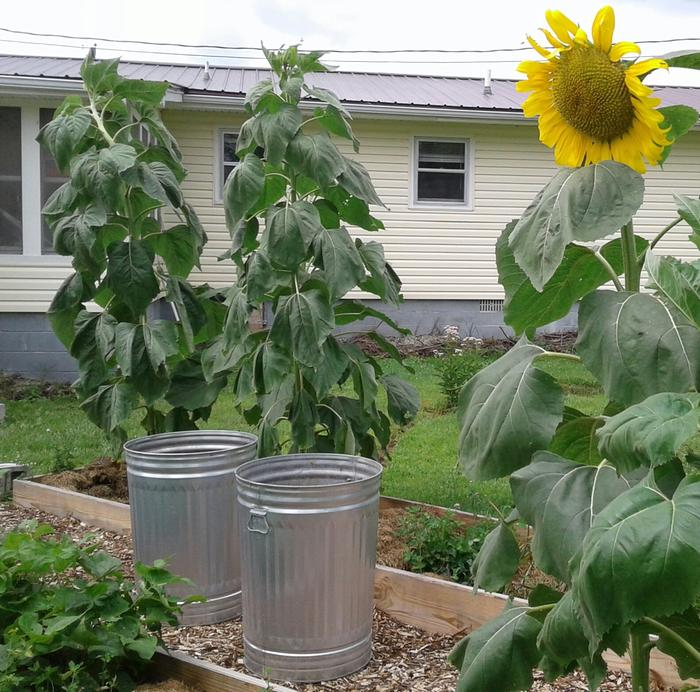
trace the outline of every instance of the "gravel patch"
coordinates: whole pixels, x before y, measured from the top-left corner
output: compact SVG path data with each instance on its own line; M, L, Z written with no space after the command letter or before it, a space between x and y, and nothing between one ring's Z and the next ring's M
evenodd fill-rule
M284 684L301 692L327 691L418 692L455 692L458 672L447 663L447 655L459 637L429 634L417 628L405 625L379 611L375 611L373 659L365 669L351 676L328 682L312 684ZM242 660L242 628L239 620L215 625L169 628L163 633L166 644L171 648L180 650L194 657L246 673ZM39 511L16 507L6 503L0 503L0 533L16 528L22 521L33 519L52 525L58 533L65 533L78 540L90 537L106 551L123 561L126 573L132 575L133 553L129 537L89 526L73 518L59 518ZM589 689L584 675L575 673L554 683L546 683L538 671L531 692L577 692ZM600 689L605 692L632 692L629 676L619 673L610 673ZM652 689L659 692L664 689L652 685Z

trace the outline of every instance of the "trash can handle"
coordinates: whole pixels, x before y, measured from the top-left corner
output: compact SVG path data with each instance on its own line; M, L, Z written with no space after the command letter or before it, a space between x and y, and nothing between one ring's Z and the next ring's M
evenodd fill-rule
M247 527L249 532L255 532L266 535L270 532L270 528L266 518L267 510L256 508L251 508L250 511Z

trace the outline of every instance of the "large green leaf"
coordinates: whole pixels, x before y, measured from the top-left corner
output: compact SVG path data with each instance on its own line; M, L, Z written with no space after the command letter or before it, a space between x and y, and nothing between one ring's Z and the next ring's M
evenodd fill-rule
M248 320L250 315L251 309L246 297L246 293L239 287L234 285L229 292L227 299L228 307L226 318L223 328L223 342L225 350L230 351L241 343L245 339L249 332L248 327Z
M697 388L700 381L698 370L700 363L700 333L678 311L650 294L619 292L601 290L588 295L582 300L579 311L579 331L577 351L586 366L601 383L609 399L627 405L637 403L654 394L666 391L686 392Z
M400 425L405 425L415 418L420 407L420 399L419 394L415 387L398 376L394 375L383 375L380 380L386 391L387 395L387 400L388 412L393 421Z
M479 552L471 567L473 578L474 586L490 591L497 591L501 589L511 581L517 571L521 556L517 540L512 530L505 522L501 521L496 528L487 535Z
M449 656L449 661L460 670L456 692L516 692L529 689L533 682L532 669L536 667L540 657L536 643L541 626L538 620L528 615L529 608L509 605L501 614L467 636L453 649Z
M658 466L670 461L683 444L697 433L700 422L700 394L660 393L652 396L641 402L608 419L605 424L598 432L601 453L623 474L641 466Z
M317 234L323 230L317 209L310 203L305 201L299 201L294 203L280 207L272 208L266 219L266 226L261 241L261 245L272 263L284 268L294 269L308 257L309 248Z
M182 407L188 410L194 410L204 408L214 404L221 390L225 387L227 380L226 374L219 374L209 381L205 378L201 363L195 358L190 358L181 362L173 372L170 386L165 396L166 401L174 407Z
M307 281L300 290L280 299L269 336L280 345L290 351L296 360L302 364L311 367L317 366L323 355L321 344L331 332L334 326L333 312L330 301L330 297L325 286L319 282Z
M135 315L139 315L151 302L159 292L159 286L153 268L154 253L143 240L131 240L131 242L122 242L111 244L107 252L109 260L106 276L106 284L123 303L130 308Z
M288 144L297 132L302 121L301 112L295 107L291 105L284 105L276 111L263 113L257 116L257 126L267 162L274 166L282 163Z
M331 186L342 172L346 171L346 161L326 132L307 136L299 132L291 141L288 147L287 156L290 164L306 176L314 180L323 187Z
M353 300L344 300L335 307L335 318L337 326L342 326L357 321L368 319L375 319L379 321L371 326L376 329L382 322L397 332L405 335L411 332L406 328L400 327L398 323L386 314L369 306Z
M672 144L664 148L659 163L663 164L666 160L671 152L673 144L682 136L686 134L698 121L698 112L694 108L684 105L675 105L661 108L657 110L664 115L664 119L660 127L667 131L666 134L667 138L671 140Z
M325 278L334 300L341 298L351 289L357 286L365 277L365 266L357 248L346 228L342 226L331 230L324 228L318 234L314 242L317 264L324 270Z
M169 381L164 365L168 357L178 352L176 323L163 320L156 320L145 324L120 323L116 328L115 341L115 355L123 374L128 377L135 388L144 398L148 404L152 404L162 396L168 387Z
M93 422L107 432L113 432L123 423L127 420L138 403L138 396L136 391L131 385L124 383L117 383L99 387L97 392L83 401L81 406Z
M548 450L564 458L584 464L593 465L599 464L603 459L598 449L598 440L595 433L604 423L604 418L580 416L563 423L558 428L549 446Z
M565 168L558 171L522 215L510 235L509 243L516 261L537 291L541 291L554 274L564 256L566 246L572 241L593 241L604 237L618 230L631 219L642 203L644 187L643 178L629 167L619 163L609 161L581 168Z
M254 154L247 154L243 159L234 169L227 179L224 188L224 201L226 221L229 231L233 233L236 223L246 216L263 191L265 179L265 171L261 160Z
M645 616L656 617L682 612L695 602L700 594L700 580L696 577L700 572L700 476L691 476L682 481L671 499L650 484L637 485L613 500L596 518L582 546L578 569L573 578L573 597L589 641L594 648L614 626L636 621Z
M496 257L499 279L505 290L504 319L518 334L530 329L545 325L566 316L577 301L592 291L610 281L610 276L591 248L569 243L564 252L563 259L541 291L537 291L516 261L508 241L517 221L512 221L505 228L496 244ZM618 274L622 273L623 265L620 239L616 239L602 246L600 252ZM639 254L649 243L639 238L637 249Z
M363 261L371 276L359 284L362 289L378 296L385 302L395 305L399 305L402 299L400 295L401 282L391 266L385 259L383 246L375 241L363 242L356 238L356 244Z
M374 364L358 347L350 343L345 343L340 345L348 360L353 382L354 389L364 410L369 411L374 407L378 390L378 386Z
M533 463L515 472L510 479L515 504L524 520L534 527L535 533L532 545L532 553L538 568L565 582L569 582L569 562L579 549L596 516L615 498L631 487L624 478L619 477L614 467L605 461L596 466L576 464L549 452L539 452L533 458Z
M338 178L338 182L346 191L369 204L384 206L376 191L366 168L361 164L351 159L345 159L345 169Z
M693 230L692 240L696 234L700 234L700 199L685 195L681 195L674 193L674 198L678 208L678 212L681 217Z
M81 274L76 272L68 276L63 282L56 293L48 309L48 317L56 334L67 349L74 338L74 321L83 306L81 302L90 295L89 287L84 284Z
M136 152L133 147L125 144L115 144L109 147L97 151L94 147L71 160L70 169L72 184L80 190L90 194L96 202L100 203L112 209L118 209L123 202L125 187L121 174L136 163Z
M648 252L645 259L645 268L658 293L677 308L677 309L700 330L700 262L685 263L670 257L663 257ZM700 230L700 216L698 229Z
M678 673L683 680L690 678L700 679L700 662L697 657L691 654L686 647L666 631L657 629L653 631L660 637L656 645L659 650L674 658L678 666ZM692 608L682 613L657 619L660 623L682 637L691 647L700 652L700 618L696 609Z
M675 67L691 69L700 69L700 53L692 51L686 51L685 53L664 58L669 67Z
M151 235L145 240L152 245L155 252L162 257L170 274L179 277L186 278L195 266L199 266L199 241L188 225L178 225L164 232Z
M502 357L473 376L467 383L460 394L459 407L461 425L459 459L465 472L473 479L487 479L505 476L528 464L533 453L548 446L563 413L563 392L553 377L532 365L534 360L545 351L539 347L522 340Z
M337 216L345 222L350 224L372 232L380 230L384 228L382 221L371 215L368 205L366 202L350 194L340 186L333 186L324 190L324 195L326 206L330 203L333 207ZM339 224L333 223L334 228ZM321 203L320 199L317 203Z
M80 108L68 113L59 114L40 131L37 140L50 151L60 170L67 170L71 159L78 149L81 142L85 136L93 121L89 111L85 108Z
M207 314L201 302L188 282L177 277L167 276L166 281L166 298L174 307L184 335L184 341L188 351L191 351L194 347L195 338L200 331L207 323Z
M540 651L551 661L555 662L562 671L567 669L573 662L584 670L588 679L590 690L596 690L604 678L607 667L600 653L596 652L591 658L589 651L589 644L579 620L574 604L571 591L568 591L547 615L545 619L537 641Z

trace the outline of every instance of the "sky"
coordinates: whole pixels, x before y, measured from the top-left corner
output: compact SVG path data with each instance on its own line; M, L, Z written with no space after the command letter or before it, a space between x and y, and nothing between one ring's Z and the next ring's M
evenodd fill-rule
M110 43L98 39L139 40L157 42L255 47L262 43L269 47L301 43L303 49L349 50L426 49L473 50L526 47L525 34L537 35L547 8L560 9L589 32L592 20L601 3L586 0L553 2L545 0L433 0L413 3L384 0L278 0L125 0L109 3L99 0L81 0L5 2L0 21L2 29L89 37L88 41L23 35L0 31L0 52L10 54L83 56L89 46L96 44L98 58L122 57L135 60L263 66L259 52ZM483 54L406 53L389 55L329 53L324 60L327 65L343 70L483 77L490 69L494 78L515 78L518 61L539 57L531 50ZM645 57L696 48L700 52L700 0L620 0L613 5L617 16L615 40L639 41L696 37L694 41L641 45ZM700 71L673 69L670 74L657 71L649 82L700 85Z

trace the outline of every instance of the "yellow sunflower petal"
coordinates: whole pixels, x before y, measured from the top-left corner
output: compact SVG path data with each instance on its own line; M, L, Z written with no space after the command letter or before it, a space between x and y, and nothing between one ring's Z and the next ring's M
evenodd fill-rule
M599 49L605 53L609 53L612 45L612 40L615 24L615 17L613 8L609 6L605 6L598 11L593 22L592 31L592 36L593 42Z
M577 32L578 26L559 10L547 10L545 14L547 22L560 40L569 46L572 42L572 38Z
M589 45L589 41L588 37L586 33L582 28L578 28L574 37L574 43L584 46Z
M532 37L528 35L527 39L531 46L542 56L546 58L555 57L556 54L546 49L538 44Z
M566 47L566 45L558 40L550 31L545 28L540 28L540 29L547 39L552 47L559 49L562 49Z
M631 53L641 54L641 50L638 45L632 42L620 42L613 45L609 53L610 61L617 62L625 55Z
M627 74L636 76L640 76L656 69L668 69L668 64L664 60L656 58L642 60L635 63L626 70Z

